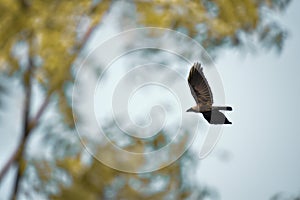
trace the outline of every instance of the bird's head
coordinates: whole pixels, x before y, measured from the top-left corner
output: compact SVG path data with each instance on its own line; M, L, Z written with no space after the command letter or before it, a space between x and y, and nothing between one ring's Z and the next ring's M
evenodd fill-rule
M187 110L185 111L188 112L194 112L194 109L192 107Z

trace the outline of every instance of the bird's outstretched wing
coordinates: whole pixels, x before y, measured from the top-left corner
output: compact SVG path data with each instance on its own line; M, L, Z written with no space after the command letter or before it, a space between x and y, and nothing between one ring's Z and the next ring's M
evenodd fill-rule
M191 92L197 104L213 105L213 96L207 80L206 79L203 73L203 70L200 63L195 63L192 67L189 74L188 81Z

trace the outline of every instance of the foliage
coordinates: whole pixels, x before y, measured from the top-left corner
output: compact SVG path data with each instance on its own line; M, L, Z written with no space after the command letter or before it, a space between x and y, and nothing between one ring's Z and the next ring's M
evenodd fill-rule
M52 1L52 2L37 0L32 1L22 0L18 2L2 0L0 7L1 26L0 37L0 46L1 50L0 59L0 70L12 74L23 71L29 61L27 58L33 59L33 63L37 68L35 72L35 78L45 91L45 95L57 94L60 109L65 116L67 123L72 124L73 120L70 109L70 103L67 98L64 90L67 82L72 82L71 68L91 30L102 18L112 5L112 1L102 1L95 3L89 0L77 1ZM200 2L179 0L173 1L163 1L159 0L151 1L132 1L131 3L135 5L138 22L148 26L155 26L181 30L195 38L209 51L225 45L240 46L247 44L247 40L243 39L245 35L257 35L262 45L269 47L275 46L281 49L286 33L277 22L267 14L272 11L283 11L289 2L288 0L264 0L228 1L220 0L208 1L204 0Z
M71 71L71 67L79 52L81 46L84 41L83 34L79 32L82 21L86 18L91 28L98 23L102 16L101 14L108 9L110 1L104 1L94 6L90 0L82 1L52 1L51 3L47 1L19 1L19 2L11 1L2 1L0 5L0 13L1 20L0 25L1 29L0 36L1 39L0 44L1 52L0 56L1 70L9 74L24 72L24 68L28 65L31 59L35 68L35 77L39 84L45 91L46 96L56 93L58 97L59 105L60 109L65 115L67 123L72 124L70 106L64 90L67 82L72 81Z
M186 154L183 158L177 161L170 166L154 172L148 173L137 174L123 173L104 165L100 162L94 161L90 164L82 165L81 161L82 157L78 156L73 157L69 157L58 162L58 167L63 169L72 179L73 184L70 186L65 184L61 188L60 192L51 195L51 198L56 199L140 199L192 199L217 198L217 194L212 189L205 187L199 185L189 179L191 169L196 170L197 165L190 166L190 163L195 163L194 156ZM39 169L41 175L49 174L49 170ZM44 181L49 180L50 176L43 178Z
M299 194L295 196L294 194L294 196L285 194L283 193L279 193L274 195L273 195L270 200L300 200L300 196Z
M57 102L57 107L64 119L64 124L73 127L73 119L69 94L74 78L72 73L81 54L96 25L100 25L116 2L107 0L97 1L84 0L74 1L17 0L19 1L0 0L0 49L0 72L9 77L14 76L22 80L24 88L30 87L28 79L33 79L33 84L43 91L45 101L41 106L40 112L47 106L48 101ZM26 176L36 175L34 182L44 184L36 184L33 190L38 193L43 193L51 196L55 199L97 199L101 198L126 199L202 199L213 194L210 189L203 187L192 181L185 181L191 166L197 162L191 158L191 154L187 153L183 158L172 165L159 171L147 174L125 174L109 168L92 160L88 165L82 162L82 149L76 150L70 155L71 148L66 148L70 142L68 137L62 139L57 133L54 138L47 141L56 141L50 145L55 150L63 149L63 156L53 156L51 160L28 158L16 160L22 169L27 166L24 176L26 182ZM249 41L256 40L259 45L265 47L275 47L281 51L286 34L285 31L270 13L281 12L288 6L289 0L215 0L211 1L159 0L150 1L146 0L127 1L132 7L137 22L135 26L156 26L179 30L198 40L206 49L213 53L218 48L227 46L232 47L236 46L240 47L248 45ZM29 112L32 119L25 135L29 134L38 125L37 120L43 112L33 113L32 108ZM165 186L161 190L156 190L150 187L158 182ZM68 174L67 180L58 180L63 174ZM49 186L59 189L47 191ZM5 90L0 85L0 95ZM24 137L22 143L27 143L27 137ZM80 146L79 142L71 145ZM46 127L49 121L44 121ZM54 145L58 140L60 145ZM185 162L191 163L185 166ZM29 95L24 97L30 99ZM73 132L65 130L62 132ZM28 165L23 164L27 161Z
M269 47L275 46L278 50L281 50L286 33L270 15L271 12L281 11L285 9L290 0L244 0L246 1L233 0L223 1L225 0L201 1L186 1L182 0L170 1L165 1L157 0L155 1L137 1L136 6L139 17L139 21L150 26L156 26L182 30L192 37L197 39L205 48L211 52L217 48L225 45L230 46L244 46L252 39L257 39L262 46Z

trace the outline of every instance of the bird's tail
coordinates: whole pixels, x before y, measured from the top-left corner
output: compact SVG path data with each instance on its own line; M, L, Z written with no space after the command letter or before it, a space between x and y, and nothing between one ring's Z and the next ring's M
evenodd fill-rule
M213 108L212 106L213 110L221 110L232 111L232 107L230 106L213 106Z

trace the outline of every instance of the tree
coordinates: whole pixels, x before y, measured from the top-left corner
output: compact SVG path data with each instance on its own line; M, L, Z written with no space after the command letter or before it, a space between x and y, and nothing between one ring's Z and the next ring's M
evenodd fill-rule
M102 23L114 7L119 6L126 18L131 19L134 26L155 26L169 28L183 32L195 39L213 55L217 55L217 49L227 47L248 47L249 43L270 49L274 47L280 51L287 33L272 16L266 13L276 13L284 11L290 0L256 0L236 1L228 0L200 1L196 2L180 0L172 1L128 1L122 10L119 1L93 1L83 0L74 2L68 1L54 1L50 2L38 0L29 1L25 0L14 1L2 0L0 7L1 18L0 45L1 49L0 60L1 76L19 80L24 92L24 101L22 138L18 147L0 173L1 181L10 167L14 165L18 168L15 182L13 199L22 194L29 195L35 191L41 192L47 195L70 197L77 191L79 196L85 194L92 199L100 196L109 198L113 190L114 198L131 196L136 198L156 195L158 199L173 194L178 198L182 198L194 195L202 197L210 194L207 189L192 192L190 188L199 187L195 184L183 183L184 159L190 156L185 156L171 166L149 175L133 175L123 174L95 162L87 164L82 163L82 149L75 136L70 136L74 127L74 122L69 93L73 86L76 62L82 58L84 50L96 27L101 27ZM43 127L43 134L48 140L50 146L58 151L52 161L31 157L26 151L30 142L29 137L35 133L38 127ZM165 191L148 191L142 192L136 187L129 184L131 179L146 186L150 185L154 175L170 177ZM29 182L32 174L40 184L32 184L33 188L20 190L20 180ZM33 87L38 88L44 99L35 111L32 105L36 100ZM44 120L48 108L58 112L56 121ZM12 89L8 84L2 84L0 91L1 96ZM117 176L126 183L119 187L114 181ZM59 180L65 172L70 175L66 180ZM100 182L94 182L93 176L102 176ZM152 141L147 145L155 145L156 141ZM144 144L134 144L141 148ZM65 133L60 135L52 132ZM31 184L24 184L24 188Z

